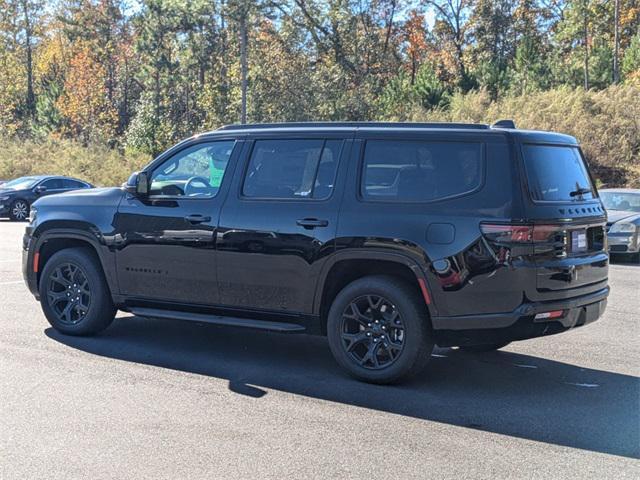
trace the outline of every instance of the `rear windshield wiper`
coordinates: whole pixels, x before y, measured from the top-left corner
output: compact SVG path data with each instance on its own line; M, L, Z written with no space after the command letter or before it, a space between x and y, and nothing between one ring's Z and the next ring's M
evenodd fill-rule
M577 196L581 196L587 193L592 193L592 188L582 187L576 184L577 188L575 191L570 192L570 196L573 197Z

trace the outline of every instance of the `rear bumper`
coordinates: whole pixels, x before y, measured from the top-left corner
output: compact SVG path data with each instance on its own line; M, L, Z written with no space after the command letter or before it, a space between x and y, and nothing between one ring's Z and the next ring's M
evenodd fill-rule
M437 344L441 346L472 345L506 342L544 336L561 332L590 323L598 319L605 311L609 290L609 286L590 294L561 300L529 303L525 303L512 312L497 314L460 316L454 317L433 317L432 322ZM564 309L565 313L561 318L551 320L543 319L535 319L535 314Z

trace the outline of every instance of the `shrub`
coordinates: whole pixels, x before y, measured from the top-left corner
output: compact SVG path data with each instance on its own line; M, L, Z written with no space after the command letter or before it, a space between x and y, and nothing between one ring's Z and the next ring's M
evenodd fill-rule
M579 140L597 178L604 184L640 187L640 87L632 85L619 85L599 91L564 88L521 95L504 97L492 103L488 93L484 91L453 95L449 110L414 110L410 119L417 121L446 121L491 123L502 118L513 119L518 128L556 131L572 135Z
M131 154L123 155L116 150L107 148L106 146L92 145L85 147L78 143L70 140L61 140L49 139L42 141L9 139L0 137L0 178L9 179L32 174L54 174L67 175L86 180L99 186L117 186L124 182L132 171L138 170L150 160L149 156L141 154Z
M389 109L381 120L442 121L491 123L502 118L514 119L518 128L549 130L570 134L579 140L600 185L640 187L640 85L632 82L598 91L564 88L503 97L493 102L487 91L477 91L466 94L457 93L450 97L446 108L423 107L417 102L408 102ZM56 140L51 138L41 141L0 138L0 178L13 178L27 174L48 173L72 175L100 185L118 185L125 181L130 172L137 170L150 160L149 153L141 153L149 132L144 127L136 131L139 143L131 141L125 153L99 145L84 146L70 140Z

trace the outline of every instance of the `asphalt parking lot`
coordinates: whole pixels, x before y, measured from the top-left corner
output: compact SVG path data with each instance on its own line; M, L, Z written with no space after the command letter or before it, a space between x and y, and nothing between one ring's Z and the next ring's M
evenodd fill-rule
M411 384L390 387L366 385L347 378L333 361L324 338L270 334L205 325L136 318L122 314L104 334L94 338L65 337L52 330L23 283L20 271L20 247L24 225L0 220L0 476L4 479L41 478L150 478L157 479L226 478L640 478L640 266L612 265L610 275L612 292L606 314L599 322L565 334L513 344L498 353L474 355L451 349L437 349L426 372Z

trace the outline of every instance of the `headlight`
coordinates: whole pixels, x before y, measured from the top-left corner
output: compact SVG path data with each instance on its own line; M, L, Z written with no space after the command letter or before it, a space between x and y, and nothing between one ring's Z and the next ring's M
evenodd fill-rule
M29 215L28 220L29 218L29 223L33 223L35 221L37 214L37 208L36 208L33 206L31 206Z
M8 196L2 196L1 198L0 196L0 201L5 201L10 199L12 197Z
M614 223L611 228L609 232L610 233L635 233L636 229L637 228L635 224L629 223L624 223L620 222L622 223Z

